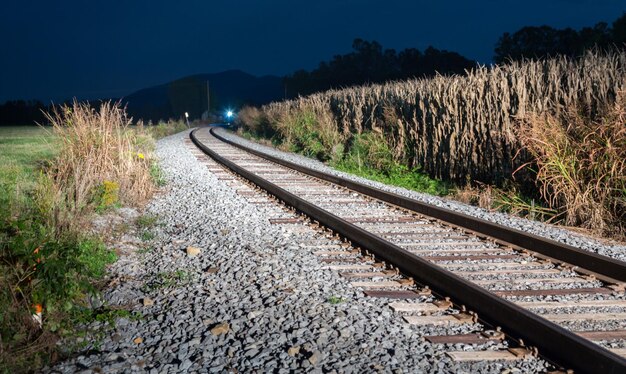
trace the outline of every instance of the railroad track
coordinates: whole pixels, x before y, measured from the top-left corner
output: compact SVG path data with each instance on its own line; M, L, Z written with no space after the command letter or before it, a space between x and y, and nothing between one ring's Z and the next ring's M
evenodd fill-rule
M206 161L209 168L223 180L244 179L249 186L237 191L255 205L275 207L270 223L299 227L314 224L323 232L325 227L342 238L330 244L310 244L323 263L340 274L355 287L361 288L366 296L383 298L407 323L431 332L424 338L434 344L446 344L453 360L462 361L531 359L538 354L555 364L555 369L572 369L578 372L626 373L626 299L624 293L626 278L626 263L581 250L478 219L449 211L286 162L230 142L212 130L204 128L192 132L191 141L215 161ZM302 215L295 215L277 203L277 199ZM484 347L467 351L463 346Z

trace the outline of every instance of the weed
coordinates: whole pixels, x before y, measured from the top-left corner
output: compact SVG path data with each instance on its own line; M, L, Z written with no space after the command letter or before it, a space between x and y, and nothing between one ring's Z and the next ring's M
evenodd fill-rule
M551 207L562 212L566 225L578 225L604 235L611 234L624 237L626 233L626 92L621 91L613 106L607 108L594 117L579 107L572 108L560 118L552 115L529 114L522 119L519 134L525 147L533 157L534 167L541 194Z
M18 151L24 142L7 142L1 135L0 159L10 161L0 163L0 311L0 360L3 372L21 372L34 371L53 358L59 347L55 342L71 333L80 321L80 310L87 308L86 295L97 294L95 282L103 276L107 265L116 259L115 254L107 249L100 238L82 233L83 224L93 212L126 203L134 204L144 201L154 190L149 170L154 142L145 135L129 128L123 108L115 104L105 103L96 111L88 105L76 103L55 109L48 118L53 125L54 133L46 147L35 145L33 153ZM44 318L41 326L33 322L32 313L40 309Z
M144 214L137 218L136 223L139 228L149 228L155 226L158 220L158 216L150 214Z
M162 170L157 162L151 162L150 165L150 175L152 179L156 186L161 187L165 186L167 183L164 174Z
M48 179L48 190L55 204L51 213L56 222L55 226L61 230L76 224L76 220L92 209L93 202L99 207L103 197L107 198L116 196L120 203L135 204L144 201L154 190L150 172L149 148L138 133L129 128L130 121L121 105L108 102L103 103L98 111L86 104L74 102L72 106L65 106L55 109L48 117L58 138L61 142L59 154L45 174ZM142 143L147 149L137 148ZM106 183L113 180L116 185Z
M72 312L68 315L63 325L61 334L64 341L64 352L69 353L89 349L99 350L103 340L108 333L116 327L118 319L127 319L133 321L138 321L144 318L139 312L134 312L118 307L103 306L95 309L84 307L74 308ZM96 327L92 324L96 322L100 324Z
M103 323L112 327L115 327L117 319L123 318L136 321L141 319L144 317L138 312L132 312L126 309L109 307L101 307L96 309L84 308L79 309L73 316L75 321L81 324L87 325L94 322L98 322Z
M343 298L335 296L330 296L327 300L327 302L333 305L339 304L345 301Z
M0 225L0 254L3 270L0 280L2 287L0 294L0 308L3 312L0 318L0 359L8 361L10 366L15 368L32 365L39 365L47 359L54 349L55 335L63 327L72 323L65 317L81 304L76 302L86 294L95 292L92 281L102 276L107 265L115 260L115 255L104 246L98 239L66 234L61 237L54 237L49 229L35 218L27 215L9 220L2 219ZM42 331L34 324L28 322L35 304L42 305L43 319Z
M154 233L148 230L143 230L140 235L141 240L145 242L149 241L155 238L156 236Z
M151 252L154 248L150 246L146 246L137 250L136 252L140 254L143 254Z
M169 272L165 272L157 273L152 280L146 283L142 289L146 293L155 291L161 289L182 286L189 283L193 278L192 274L180 269L175 271Z
M559 216L557 211L545 206L534 198L526 196L522 193L513 185L502 188L498 188L491 185L476 183L476 186L472 186L468 183L464 188L457 188L452 191L452 197L456 200L472 205L475 205L485 209L498 211L525 217L530 219L551 222L557 220Z

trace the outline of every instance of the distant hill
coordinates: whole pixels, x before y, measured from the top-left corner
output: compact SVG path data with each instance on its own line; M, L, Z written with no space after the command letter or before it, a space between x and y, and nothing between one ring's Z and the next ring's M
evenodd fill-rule
M221 111L227 108L236 109L245 104L260 105L282 99L284 94L282 78L274 76L257 77L239 70L229 70L222 73L193 75L160 85L140 90L123 98L122 102L127 105L128 113L136 120L140 119L156 121L160 119L176 118L182 116L184 112L188 112L191 119L200 118L207 108L207 81L209 81L210 93L211 111Z

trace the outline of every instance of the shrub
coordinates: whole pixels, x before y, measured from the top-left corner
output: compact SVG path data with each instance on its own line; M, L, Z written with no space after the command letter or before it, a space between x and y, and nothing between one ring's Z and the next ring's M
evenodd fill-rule
M160 139L165 137L171 135L187 130L188 128L184 121L180 120L172 120L165 122L160 122L156 125L145 125L144 127L149 134L155 139Z
M266 115L262 111L255 107L248 106L244 106L238 113L236 117L235 124L237 126L252 134L253 136L268 139L274 137L276 133L275 129L272 127L270 122Z
M61 148L59 154L45 174L50 179L46 186L56 203L53 208L53 217L58 221L55 226L60 228L69 226L68 220L75 220L91 210L101 202L99 198L106 181L115 181L119 202L134 205L146 200L154 190L150 169L149 145L136 132L129 128L130 123L123 108L118 104L106 102L96 111L87 104L74 102L72 106L65 106L55 109L48 117L56 134L61 141ZM138 148L141 144L145 149Z
M536 171L536 177L542 195L548 203L562 214L566 225L579 225L601 234L617 234L623 236L626 232L626 92L620 92L614 105L606 109L594 119L579 106L575 106L561 117L545 114L529 114L521 119L519 133L520 138L525 147L532 156Z
M92 285L93 280L102 276L107 264L115 261L115 255L107 249L99 239L76 233L66 232L59 234L36 212L35 206L22 206L18 215L7 215L7 209L0 209L0 261L1 265L0 280L0 311L0 362L16 371L20 371L34 368L47 361L55 349L54 344L61 329L71 328L71 322L66 315L85 303L81 301L89 294L95 291ZM42 329L31 319L37 305L43 313L43 327Z
M354 136L349 153L346 157L346 162L353 163L360 168L364 167L378 170L384 173L389 173L397 164L391 149L380 133L367 132Z

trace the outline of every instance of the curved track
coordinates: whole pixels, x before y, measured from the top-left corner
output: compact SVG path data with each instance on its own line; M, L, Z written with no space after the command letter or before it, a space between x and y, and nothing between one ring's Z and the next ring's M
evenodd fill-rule
M410 278L396 279L390 271L359 271L360 267L340 252L326 251L331 258L325 259L337 269L354 270L343 274L368 295L404 299L424 293L414 282L426 285L442 297L437 307L456 305L462 312L447 322L479 321L491 326L501 326L509 337L524 342L520 348L508 351L521 356L533 352L532 346L537 347L541 355L569 368L584 372L621 373L626 372L623 348L613 348L613 352L606 348L626 346L626 303L624 299L625 263L471 217L446 210L286 162L252 150L247 150L206 129L193 131L191 139L200 149L221 164L315 221L339 234L353 245L392 269L397 269ZM404 319L411 324L442 323L447 318L409 316ZM434 341L463 343L476 338L475 333L450 337L434 337ZM425 308L409 303L395 303L395 310L404 310Z

